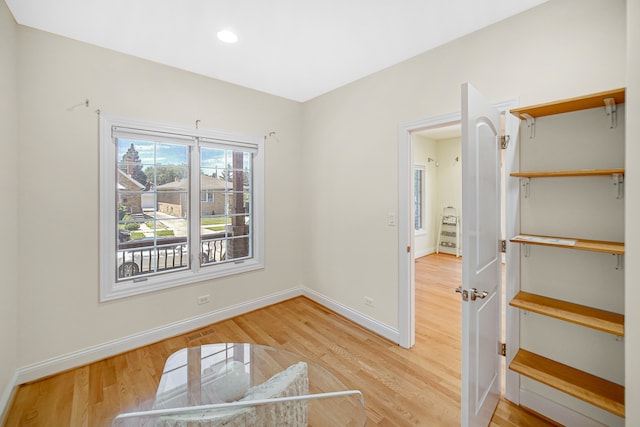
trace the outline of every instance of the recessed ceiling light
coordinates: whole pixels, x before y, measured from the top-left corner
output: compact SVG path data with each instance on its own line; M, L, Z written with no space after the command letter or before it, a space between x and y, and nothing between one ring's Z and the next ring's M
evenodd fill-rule
M222 30L217 33L217 35L218 39L226 43L231 43L229 44L236 43L238 40L238 36L234 33L232 31L226 30Z

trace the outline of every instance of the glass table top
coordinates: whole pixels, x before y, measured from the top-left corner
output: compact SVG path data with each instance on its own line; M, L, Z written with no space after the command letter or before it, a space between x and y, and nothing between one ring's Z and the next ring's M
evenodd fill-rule
M255 426L363 426L367 422L363 396L358 390L350 390L332 373L324 367L297 354L279 349L255 344L237 343L218 343L180 349L167 358L151 410L120 415L113 421L114 426Z

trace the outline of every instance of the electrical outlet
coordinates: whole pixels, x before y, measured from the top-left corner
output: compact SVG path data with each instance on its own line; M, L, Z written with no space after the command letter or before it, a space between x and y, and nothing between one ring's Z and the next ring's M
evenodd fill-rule
M210 302L210 295L202 295L204 296L199 296L197 299L197 304L200 305L205 304Z
M364 296L364 303L365 305L370 307L374 307L374 302L373 298Z

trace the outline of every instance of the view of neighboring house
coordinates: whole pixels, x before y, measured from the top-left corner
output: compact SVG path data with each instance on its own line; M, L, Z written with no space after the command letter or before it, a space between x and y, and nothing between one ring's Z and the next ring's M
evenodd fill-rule
M142 192L145 188L145 186L137 181L131 176L120 170L118 170L118 185L119 203L126 208L127 213L133 214L142 212Z
M174 216L182 217L188 207L188 178L182 178L169 183L163 184L156 187L158 201L157 206L158 211L164 213ZM201 195L200 202L201 210L203 215L213 215L224 214L225 210L225 192L229 190L230 184L225 180L204 175L201 175Z

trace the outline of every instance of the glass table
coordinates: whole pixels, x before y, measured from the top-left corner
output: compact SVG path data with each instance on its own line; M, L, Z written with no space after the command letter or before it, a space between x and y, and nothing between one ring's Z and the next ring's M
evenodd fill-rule
M166 362L151 410L119 414L111 425L120 427L141 426L175 427L188 426L232 427L239 426L267 426L290 427L315 426L362 426L366 424L366 414L363 395L360 391L350 390L327 369L294 353L275 348L255 344L235 343L220 343L184 348L172 354Z

